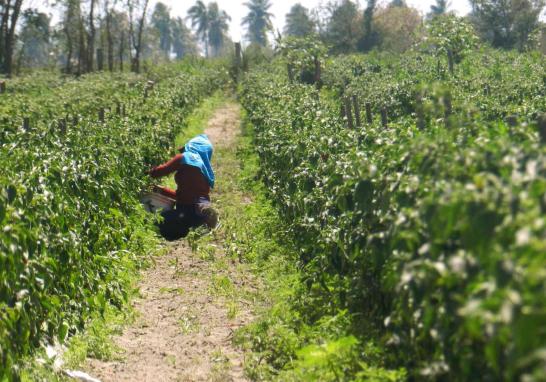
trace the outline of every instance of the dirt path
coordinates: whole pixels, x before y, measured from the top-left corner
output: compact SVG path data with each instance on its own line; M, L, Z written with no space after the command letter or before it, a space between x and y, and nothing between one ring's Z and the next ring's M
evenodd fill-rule
M212 235L205 251L192 251L186 239L172 245L168 253L155 259L155 264L144 273L139 287L141 296L133 302L138 319L113 341L124 351L121 361L107 362L88 360L86 371L103 382L116 381L244 381L242 362L244 357L231 343L232 332L252 319L249 304L241 303L241 294L237 291L247 280L241 275L237 265L223 256L223 243L214 241ZM240 112L237 104L227 104L216 111L206 130L217 151L228 150L240 132ZM223 172L222 166L234 165L219 162L215 164L219 174Z

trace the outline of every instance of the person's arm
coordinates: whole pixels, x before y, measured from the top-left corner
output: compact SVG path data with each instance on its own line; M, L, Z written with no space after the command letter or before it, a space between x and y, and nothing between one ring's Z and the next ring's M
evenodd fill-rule
M154 186L153 191L159 193L164 196L168 197L172 199L176 199L177 197L176 191L171 189L167 187L161 186Z
M173 173L177 171L181 168L182 164L182 154L177 154L167 162L150 170L149 175L153 178L159 178Z

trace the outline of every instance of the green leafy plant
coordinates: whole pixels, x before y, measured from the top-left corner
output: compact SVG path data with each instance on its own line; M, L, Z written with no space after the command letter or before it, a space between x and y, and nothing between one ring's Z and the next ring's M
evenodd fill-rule
M200 100L224 83L227 73L208 66L198 69L187 63L173 68L158 68L146 78L132 75L90 75L81 80L53 80L53 89L47 88L47 81L35 83L33 78L17 80L11 95L0 95L0 295L0 378L18 379L18 360L45 342L62 342L83 328L95 312L104 312L108 305L120 306L128 297L128 274L135 271L160 244L151 228L154 219L143 210L137 197L149 182L144 169L161 161L179 129L184 127L186 116ZM23 117L32 117L26 127L22 122ZM153 87L148 78L155 80Z
M544 364L540 357L546 338L539 322L544 321L544 261L546 234L544 223L546 180L546 155L533 121L546 106L542 77L545 73L544 56L476 50L461 57L456 77L446 78L437 72L436 57L414 51L402 56L374 55L335 58L325 69L325 88L320 91L303 84L291 84L275 64L251 73L243 85L241 98L253 126L262 180L298 248L302 282L308 288L288 303L298 320L263 321L261 330L256 328L256 348L275 370L304 367L289 360L305 343L290 328L316 327L321 319L346 310L350 318L341 337L354 336L362 344L379 343L388 369L364 362L351 373L366 376L367 369L385 373L383 379L402 377L405 368L410 378L432 380L515 380L523 378L539 380ZM359 128L349 129L339 114L341 89L358 96L364 113L364 103L371 104L373 123L363 122ZM376 114L380 109L388 109L388 126L384 126ZM288 341L281 347L268 336Z

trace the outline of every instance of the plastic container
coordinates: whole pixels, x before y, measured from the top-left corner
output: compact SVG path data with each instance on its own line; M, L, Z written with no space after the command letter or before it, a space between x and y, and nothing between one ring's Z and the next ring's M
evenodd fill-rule
M140 200L143 205L148 212L166 211L173 210L175 206L176 201L173 199L156 192L151 192L143 195Z

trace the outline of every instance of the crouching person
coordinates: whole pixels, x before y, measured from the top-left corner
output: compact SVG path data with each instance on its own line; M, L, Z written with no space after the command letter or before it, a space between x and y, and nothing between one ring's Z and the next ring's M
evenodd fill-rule
M202 134L190 140L185 146L179 149L180 153L176 155L167 162L150 170L149 175L154 178L160 178L174 173L174 177L177 187L176 191L165 187L156 187L156 191L176 200L176 205L174 210L162 212L163 221L159 225L161 235L170 242L187 236L190 229L203 225L213 228L217 225L218 219L216 211L212 208L209 193L214 186L215 178L211 163L213 147L206 134Z

